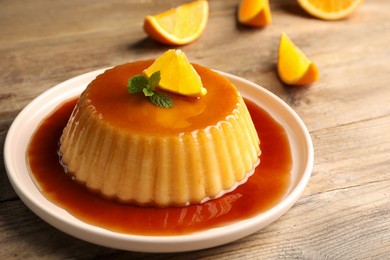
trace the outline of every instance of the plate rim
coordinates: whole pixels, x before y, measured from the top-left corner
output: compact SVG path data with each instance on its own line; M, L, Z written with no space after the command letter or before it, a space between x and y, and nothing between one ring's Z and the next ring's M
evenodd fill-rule
M23 189L11 166L13 138L24 116L29 113L36 114L42 113L48 105L42 106L41 111L31 111L35 106L39 106L44 99L55 93L63 91L62 95L58 95L50 104L56 104L51 111L46 111L44 118L49 115L54 108L72 97L79 95L89 82L108 68L103 68L79 75L62 82L48 89L36 97L17 114L7 133L4 145L4 163L8 178L14 190L28 208L46 222L65 233L86 241L103 246L125 250L144 252L182 252L209 248L235 241L260 230L275 221L289 210L300 197L308 183L311 175L314 163L314 151L310 134L303 121L292 108L275 94L255 83L232 74L216 70L215 71L232 81L236 85L240 92L244 85L265 95L275 102L291 116L298 125L302 133L307 151L307 155L302 176L296 185L284 196L282 200L268 210L252 217L219 227L208 230L183 235L165 236L150 236L118 233L83 222L42 196L46 202L66 213L71 220L65 220L39 203L36 197L28 197L29 192ZM243 95L244 97L256 102L256 97ZM270 110L263 107L270 114ZM36 190L40 192L34 183ZM26 171L28 166L25 164ZM27 137L31 138L32 134ZM290 147L291 142L289 135Z

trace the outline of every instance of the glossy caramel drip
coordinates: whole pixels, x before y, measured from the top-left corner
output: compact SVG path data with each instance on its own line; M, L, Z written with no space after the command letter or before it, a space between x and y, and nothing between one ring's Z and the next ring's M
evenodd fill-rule
M174 102L174 107L167 109L161 108L154 105L142 94L129 94L127 91L127 83L129 78L140 73L154 61L150 60L124 64L111 69L100 75L90 84L88 88L82 96L81 102L87 102L101 117L102 121L122 129L136 133L165 135L168 134L177 134L183 132L189 132L207 127L225 119L233 111L238 101L238 94L236 88L226 79L211 70L201 66L193 65L202 78L202 82L207 90L207 95L200 98L189 97L168 93Z
M244 101L232 84L217 73L203 67L195 65L208 92L206 96L199 98L192 98L171 94L175 107L167 109L156 106L141 94L128 94L127 83L129 77L140 73L153 61L142 61L118 66L98 76L82 94L62 135L60 150L63 162L69 173L77 181L105 196L122 202L146 206L151 205L159 207L178 206L201 203L220 196L234 189L251 175L259 162L259 139Z
M248 101L247 104L257 130L261 139L262 161L260 166L256 167L256 171L245 184L218 199L211 200L199 205L191 205L186 207L150 208L122 204L106 200L89 191L82 186L78 185L64 174L64 170L58 160L57 152L59 139L77 101L73 100L60 105L38 127L29 144L27 155L31 176L42 193L49 201L62 208L83 222L116 232L141 235L180 235L223 226L238 221L244 220L266 211L278 203L288 191L291 181L292 157L287 132L268 113L256 105Z

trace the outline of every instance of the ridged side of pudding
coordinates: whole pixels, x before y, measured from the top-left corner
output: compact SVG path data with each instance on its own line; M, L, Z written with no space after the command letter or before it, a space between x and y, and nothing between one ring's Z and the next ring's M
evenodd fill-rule
M137 205L162 207L177 206L200 203L220 196L241 184L250 176L259 162L260 142L249 113L242 98L233 84L219 74L199 65L193 65L202 79L202 83L207 90L207 95L199 98L181 96L169 93L174 102L173 108L161 108L154 105L141 95L127 93L127 79L142 72L154 61L142 61L121 65L108 70L94 79L82 94L62 135L60 145L61 159L68 173L78 182L108 198Z

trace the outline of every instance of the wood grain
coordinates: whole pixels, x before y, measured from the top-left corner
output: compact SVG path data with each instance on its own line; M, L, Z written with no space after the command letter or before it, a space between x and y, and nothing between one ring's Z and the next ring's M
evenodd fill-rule
M315 163L311 179L301 198L292 209L274 223L252 235L224 246L189 253L167 254L146 254L110 249L91 244L72 237L52 227L32 213L19 199L9 183L5 169L2 148L0 154L0 259L61 259L65 258L158 259L388 259L390 255L390 38L389 0L366 1L352 16L345 20L330 22L315 19L306 14L294 0L271 0L272 25L261 29L247 28L237 24L235 17L239 0L210 0L210 17L204 34L194 43L180 47L193 62L240 76L259 84L283 99L300 115L310 131L315 151ZM188 1L181 0L103 1L93 0L79 1L75 0L61 1L37 0L33 1L3 0L0 4L0 144L3 147L8 128L21 109L42 92L67 79L89 71L130 61L157 57L168 48L149 39L142 29L144 17ZM275 70L279 37L282 31L286 32L290 37L320 68L320 81L309 87L294 87L282 85Z

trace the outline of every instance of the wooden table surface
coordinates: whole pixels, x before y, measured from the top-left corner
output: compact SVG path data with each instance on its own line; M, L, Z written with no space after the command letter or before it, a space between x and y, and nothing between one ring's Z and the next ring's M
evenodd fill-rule
M286 102L300 115L310 132L314 144L315 160L311 179L301 198L288 212L275 222L250 236L220 247L188 253L166 254L150 254L122 251L94 245L70 236L54 228L32 213L21 201L11 187L5 170L2 149L0 163L0 259L37 258L42 259L87 258L140 259L145 258L160 259L229 259L233 258L260 259L390 259L390 14L390 0L368 0L347 20L331 22L315 19L309 16L292 0L271 0L273 24L261 29L244 28L236 23L238 0L210 0L210 17L205 32L195 43L180 47L192 62L240 76L256 83L271 91ZM3 148L7 132L17 114L32 100L44 91L65 80L86 72L131 61L157 57L169 48L148 38L141 28L145 15L157 13L187 1L179 0L142 0L80 1L74 0L60 1L38 0L31 1L3 0L0 4L0 144ZM308 87L291 87L281 83L275 70L279 37L282 31L286 32L290 37L319 67L320 81Z

